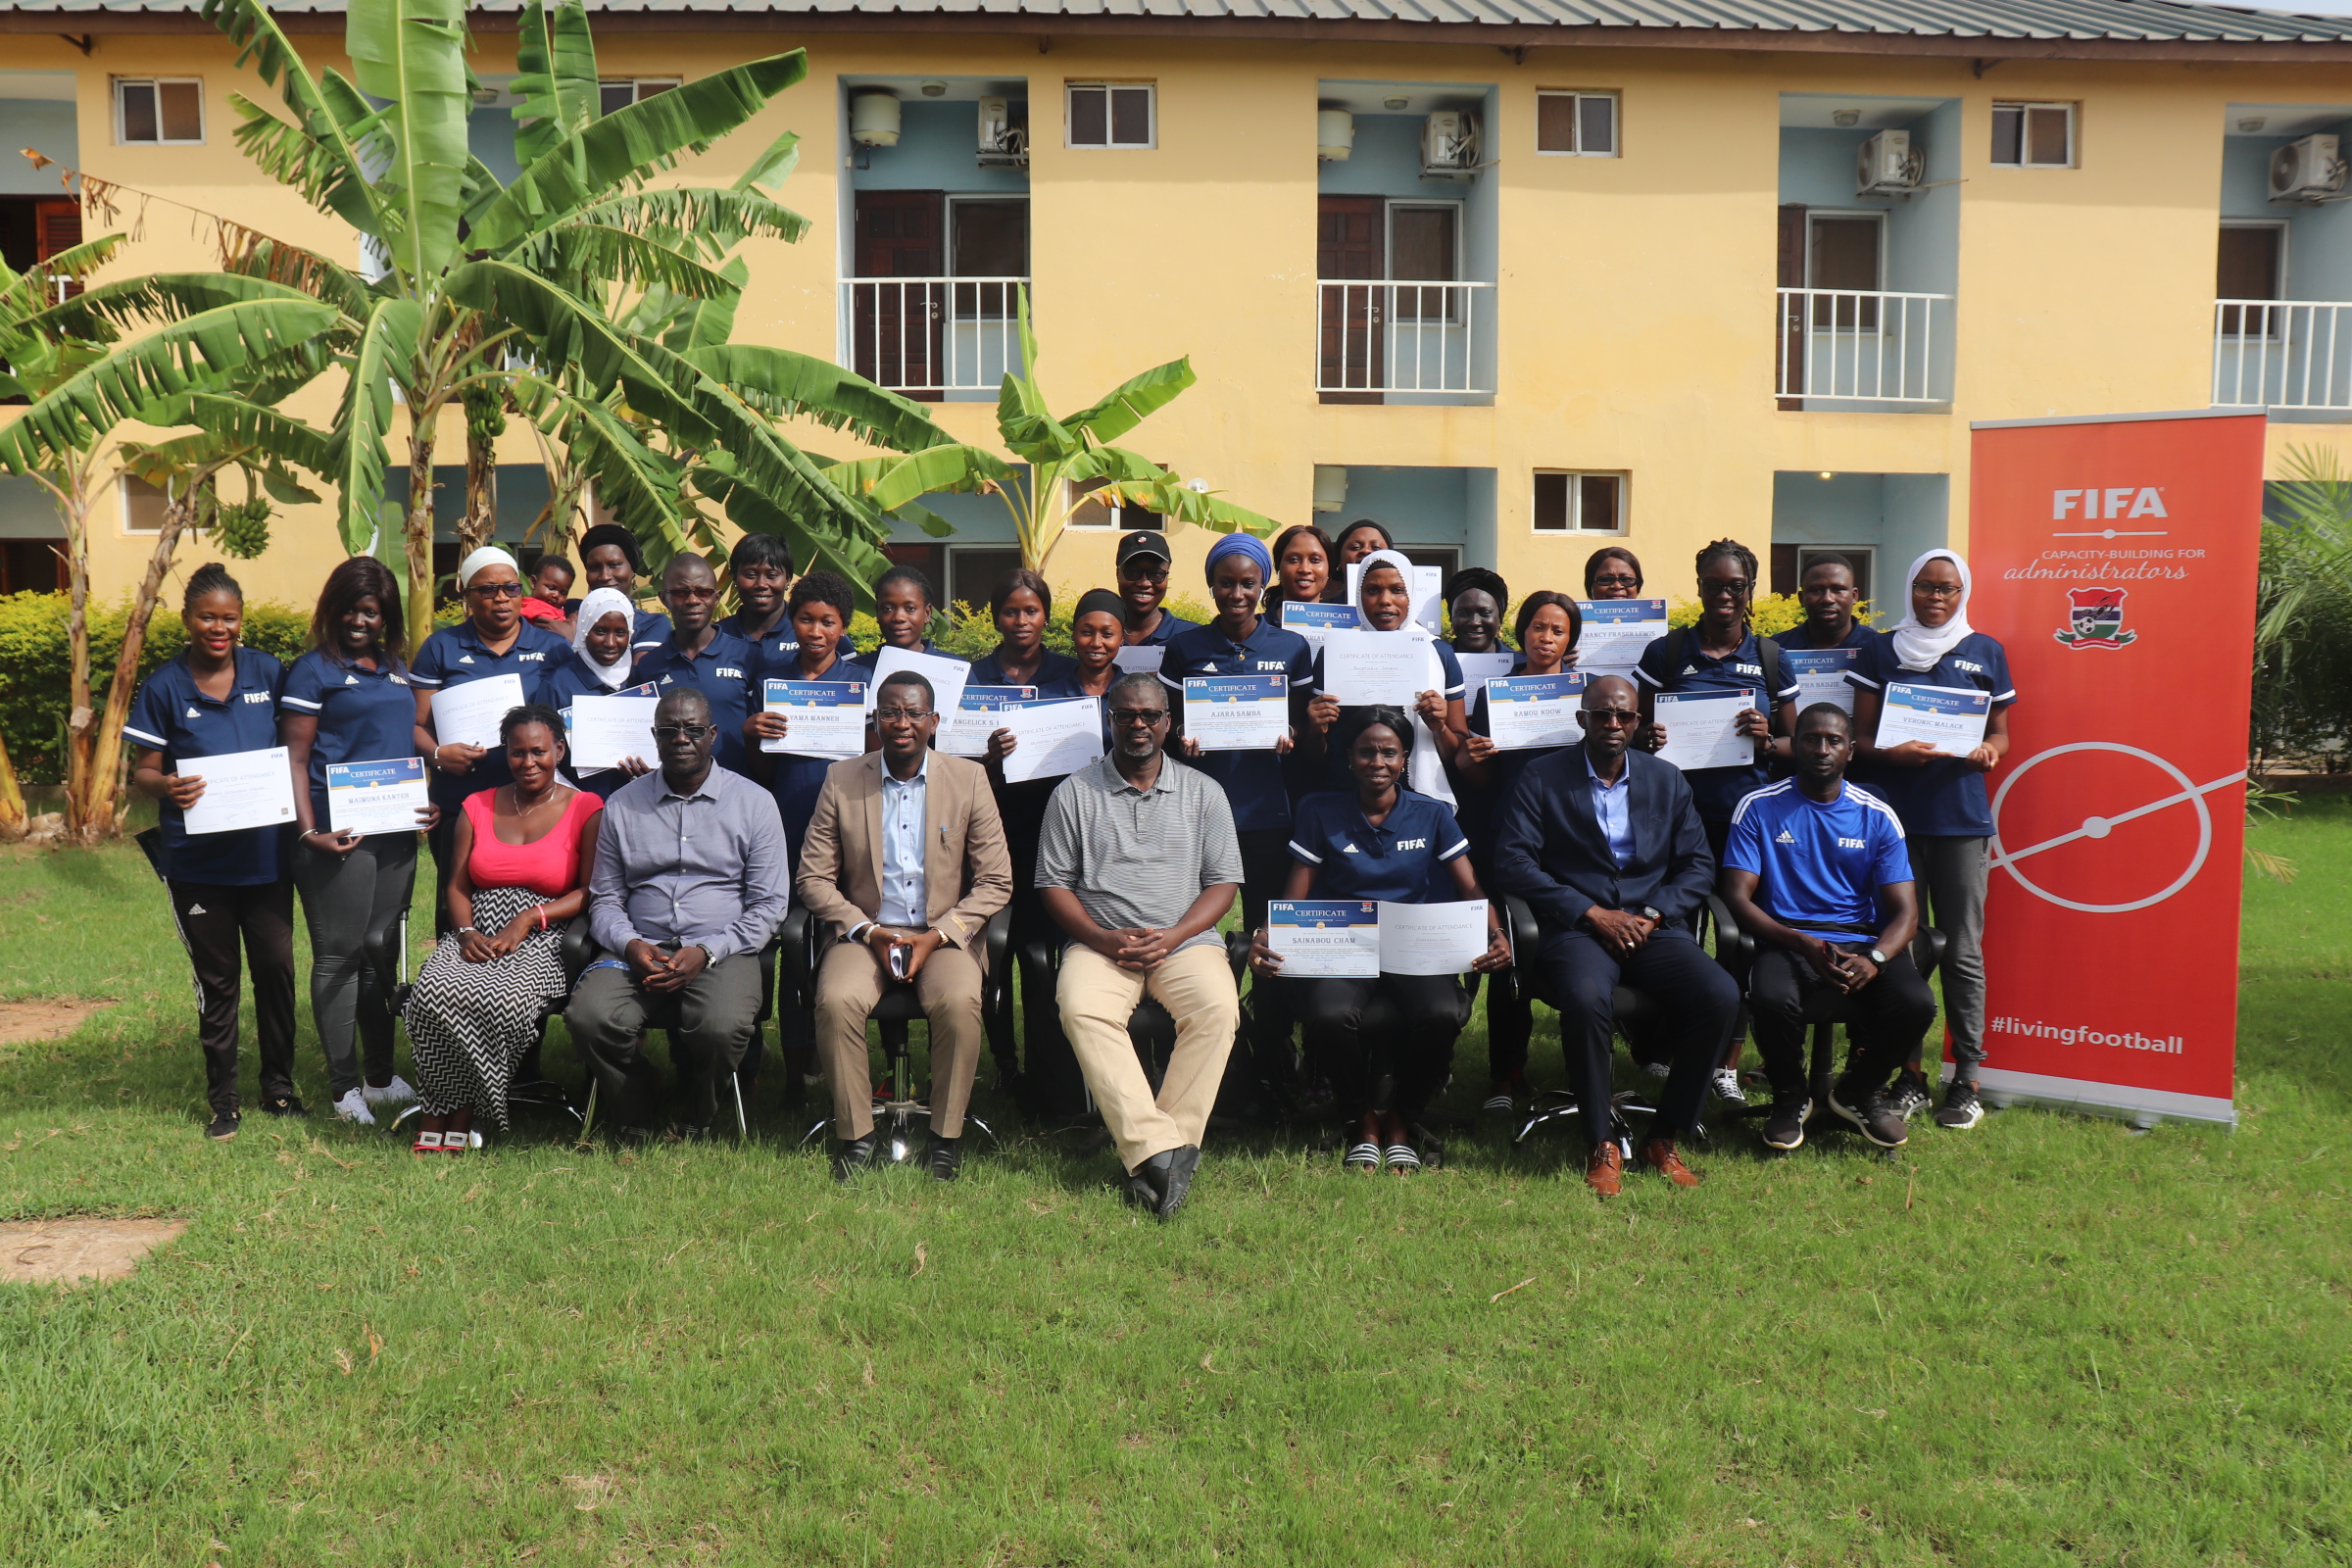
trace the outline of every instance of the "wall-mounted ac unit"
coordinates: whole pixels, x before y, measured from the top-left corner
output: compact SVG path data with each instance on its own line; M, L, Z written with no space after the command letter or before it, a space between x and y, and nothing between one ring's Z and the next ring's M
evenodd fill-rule
M1456 110L1435 112L1425 119L1422 140L1422 177L1465 181L1475 178L1479 158L1480 130L1479 117L1473 112Z
M1003 97L982 97L978 102L978 168L1027 169L1029 162L1025 112L1017 112L1009 99Z
M2332 134L2311 134L2279 147L2272 155L2269 173L2269 199L2276 203L2315 203L2331 197L2344 190L2348 172L2346 161L2338 155L2338 137Z
M1865 197L1912 194L1924 179L1924 149L1914 145L1908 130L1890 129L1877 132L1862 143L1857 156L1857 195Z

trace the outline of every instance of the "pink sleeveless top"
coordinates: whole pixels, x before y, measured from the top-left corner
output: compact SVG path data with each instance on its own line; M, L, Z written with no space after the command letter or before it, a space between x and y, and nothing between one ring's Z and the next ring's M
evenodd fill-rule
M509 845L498 840L493 825L495 789L467 796L462 805L473 828L473 844L466 868L475 888L519 887L553 900L579 888L583 835L591 829L604 802L588 791L577 791L557 825L537 840L523 845Z

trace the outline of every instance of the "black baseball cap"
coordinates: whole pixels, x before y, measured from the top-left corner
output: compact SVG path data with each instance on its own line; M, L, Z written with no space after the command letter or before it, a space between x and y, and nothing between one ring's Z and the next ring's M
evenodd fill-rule
M1123 566L1136 557L1147 556L1155 557L1164 562L1172 562L1172 555L1163 532L1154 530L1141 530L1127 533L1121 537L1116 550L1116 564Z

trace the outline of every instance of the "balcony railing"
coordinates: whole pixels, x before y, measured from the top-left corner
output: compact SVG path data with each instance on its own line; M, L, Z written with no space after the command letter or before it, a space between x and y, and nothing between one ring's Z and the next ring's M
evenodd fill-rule
M1494 385L1491 282L1319 281L1318 391L1326 396L1354 394L1369 402L1391 393L1492 395Z
M1939 294L1784 288L1778 290L1778 394L1782 400L1819 400L1838 403L1933 404L1949 402L1954 296Z
M1021 368L1016 296L1027 277L955 277L852 278L842 282L843 362L864 377L892 390L936 396L950 392L995 390L1005 372Z
M2216 301L2213 403L2217 406L2301 410L2352 410L2352 302Z

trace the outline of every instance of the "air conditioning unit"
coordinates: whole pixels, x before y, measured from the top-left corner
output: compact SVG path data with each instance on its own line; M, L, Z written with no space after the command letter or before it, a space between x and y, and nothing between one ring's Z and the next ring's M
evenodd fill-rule
M1026 169L1029 164L1025 105L1016 111L1011 100L1004 97L984 97L978 100L978 168Z
M1862 143L1857 156L1857 196L1908 195L1918 188L1924 176L1924 149L1914 145L1909 130L1891 129L1875 133Z
M1436 112L1426 117L1422 138L1422 177L1462 181L1474 179L1479 162L1480 126L1477 114L1460 110Z
M2272 156L2269 174L2269 199L2276 203L2312 203L2326 200L2342 191L2347 181L2347 164L2338 154L2339 138L2332 134L2311 134L2278 148Z

